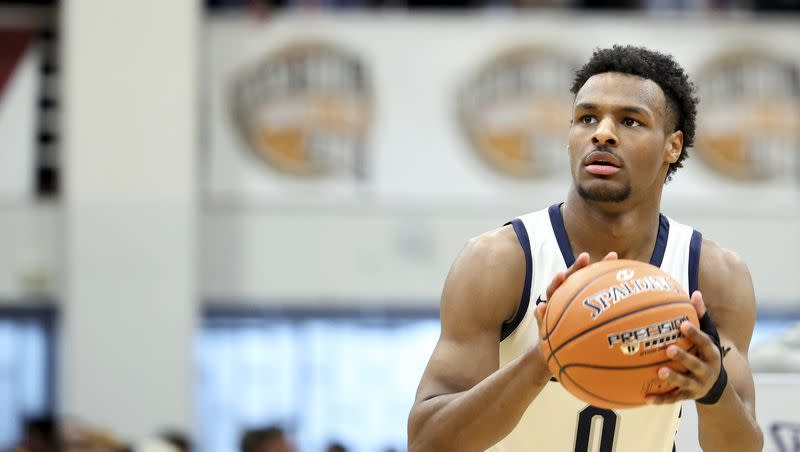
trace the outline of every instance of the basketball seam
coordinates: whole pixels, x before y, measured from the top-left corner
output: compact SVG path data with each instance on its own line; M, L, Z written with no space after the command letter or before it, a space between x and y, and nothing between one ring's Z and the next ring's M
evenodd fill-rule
M577 295L581 293L584 289L601 278L615 271L619 271L621 266L612 269L601 274L589 281L574 293L570 299L564 307L560 313L559 317L555 321L552 330L549 329L547 322L545 325L545 335L544 339L548 339L548 345L549 343L549 338L552 333L556 328L563 316L566 311L574 300Z
M686 300L669 300L671 301L661 302L659 304L648 306L634 310L606 320L598 324L584 330L574 335L563 343L557 348L553 349L548 337L548 345L551 351L545 363L549 363L550 358L554 357L555 353L562 348L576 339L594 330L619 319L635 314L659 307L674 304L691 304L691 302ZM556 361L558 363L557 358Z
M559 370L559 379L561 379L562 372L575 386L579 388L586 393L600 400L606 401L611 403L633 407L640 406L641 404L626 402L617 401L605 398L598 395L593 392L586 389L581 385L574 380L568 373L563 372L563 370Z
M561 368L563 370L572 367L576 367L596 369L611 370L627 370L644 368L658 365L666 363L673 360L669 359L666 359L664 360L651 362L646 364L626 366L606 366L590 364L580 363L571 363L566 365Z
M598 369L615 370L622 370L635 369L649 367L667 363L674 360L668 357L668 359L659 361L655 361L650 363L638 365L628 366L607 366L590 364L582 363L571 363L559 368L561 371L570 367L578 367ZM696 347L693 345L684 351L688 353L692 352Z
M584 386L575 381L569 374L565 372L566 367L575 366L594 367L591 365L575 364L571 364L560 368L559 369L559 381L561 378L562 373L576 386L586 393L601 400L613 403L629 406L641 406L641 404L637 404L626 402L622 402L609 399L599 396L592 391L587 390ZM647 367L665 363L673 360L669 359L664 361L654 362L649 365L625 367L611 367L595 366L598 368L614 370L613 369L621 370L626 369L633 369L643 367ZM694 345L685 351L689 352L696 348Z

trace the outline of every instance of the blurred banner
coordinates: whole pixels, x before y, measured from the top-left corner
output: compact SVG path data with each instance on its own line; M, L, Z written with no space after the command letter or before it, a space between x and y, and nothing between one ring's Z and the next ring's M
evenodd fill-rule
M263 23L242 17L220 16L207 21L206 89L208 94L207 133L207 195L215 201L287 201L300 204L306 198L347 200L367 195L376 200L468 197L469 202L496 201L498 196L528 201L532 195L561 198L569 179L565 149L571 111L573 71L597 48L617 43L643 45L673 54L692 75L701 97L696 151L665 192L667 197L741 207L769 196L776 205L795 202L800 182L800 56L793 45L800 37L796 23L742 19L557 16L420 16L368 15L279 16Z
M37 34L34 30L24 29L0 29L0 200L10 200L29 199L33 196L34 188L36 137L38 114L37 102L40 83L39 63L40 59L38 48L35 44Z
M204 23L203 196L209 208L203 242L214 259L204 265L204 293L217 299L352 299L437 300L445 272L465 240L521 214L565 199L570 180L566 144L571 114L573 71L590 57L594 48L621 43L647 46L673 54L697 83L700 105L697 148L665 189L662 210L740 254L751 267L761 306L778 303L795 306L800 280L788 278L774 268L794 268L800 207L800 83L798 79L800 30L792 20L769 19L623 15L501 14L421 15L352 13L276 15L265 21L234 15L211 16Z

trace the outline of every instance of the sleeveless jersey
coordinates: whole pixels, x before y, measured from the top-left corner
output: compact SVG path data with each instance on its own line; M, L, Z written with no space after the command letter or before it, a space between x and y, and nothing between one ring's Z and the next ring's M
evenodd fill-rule
M680 403L616 410L606 410L589 405L570 394L556 380L550 380L528 408L512 432L488 451L495 452L545 451L550 452L669 452L673 450L675 434L679 423ZM523 248L526 260L526 278L523 295L516 317L503 326L500 345L500 367L505 365L535 345L539 336L534 314L537 300L544 300L547 287L556 273L572 265L575 259L569 243L559 205L516 218L511 223ZM660 214L659 230L650 263L661 268L673 277L690 293L696 290L702 237L700 233Z

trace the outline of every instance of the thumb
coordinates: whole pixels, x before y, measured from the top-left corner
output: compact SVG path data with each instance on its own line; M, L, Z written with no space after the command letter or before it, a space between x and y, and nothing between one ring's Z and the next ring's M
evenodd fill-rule
M691 302L695 309L699 318L703 317L707 311L706 307L703 300L702 294L698 289L692 293L691 298Z
M618 255L616 252L612 251L613 252L609 252L602 260L603 261L617 260L618 259Z

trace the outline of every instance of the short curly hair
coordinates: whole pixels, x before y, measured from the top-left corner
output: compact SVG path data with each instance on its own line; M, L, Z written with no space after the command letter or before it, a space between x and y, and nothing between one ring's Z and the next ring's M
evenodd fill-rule
M666 97L667 122L668 132L679 130L683 132L683 146L678 160L670 165L667 175L667 180L671 179L675 171L683 166L682 162L688 157L686 149L694 145L696 110L698 99L695 94L695 87L682 67L669 55L641 47L615 45L610 48L595 50L590 60L576 72L571 91L575 96L591 76L608 72L618 72L634 75L651 80L660 86Z

